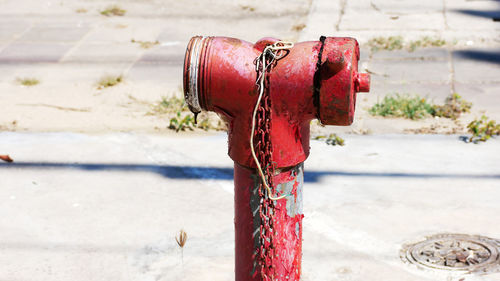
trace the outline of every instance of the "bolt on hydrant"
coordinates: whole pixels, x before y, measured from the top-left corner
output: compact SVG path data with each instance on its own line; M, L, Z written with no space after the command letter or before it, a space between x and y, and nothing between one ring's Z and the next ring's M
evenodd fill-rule
M184 64L184 91L186 102L195 115L203 110L216 112L228 125L229 155L234 161L235 207L235 281L296 281L300 279L302 250L302 221L303 163L309 154L310 120L319 119L323 125L350 125L353 121L357 92L369 92L370 74L358 73L359 49L357 41L352 38L322 37L317 41L303 42L295 44L272 38L263 38L254 44L237 39L224 37L196 37L192 37L187 47Z

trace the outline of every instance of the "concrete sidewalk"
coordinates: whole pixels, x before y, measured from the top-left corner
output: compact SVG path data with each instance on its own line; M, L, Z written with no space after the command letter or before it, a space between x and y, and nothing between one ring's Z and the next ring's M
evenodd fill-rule
M444 0L440 1L430 0L422 0L417 3L410 1L386 0L356 0L352 1L342 0L335 1L319 0L312 0L311 10L304 30L300 36L300 40L312 40L323 34L335 34L335 36L347 36L357 38L362 44L377 36L390 36L401 35L408 39L417 39L423 36L438 36L450 42L456 41L458 45L498 45L500 29L500 4L494 0Z
M226 136L222 134L204 136L168 137L134 134L115 134L100 136L63 133L40 134L32 133L0 133L1 153L8 152L14 160L13 164L0 164L0 256L0 280L233 280L234 247L232 161L227 157ZM305 165L303 280L371 280L376 281L447 280L500 280L500 274L462 276L446 272L418 269L399 260L399 251L404 243L421 240L424 236L443 232L477 234L500 238L500 188L500 141L495 139L479 145L462 143L454 136L423 136L376 135L372 136L348 136L344 147L329 146L320 141L311 141L311 155ZM183 253L183 261L174 237L181 228L185 229L189 237Z
M74 0L55 3L32 0L20 1L9 0L0 2L0 106L4 112L0 117L0 128L19 131L70 131L85 132L132 131L153 132L165 127L166 121L147 114L151 104L160 100L162 96L180 95L184 51L190 37L194 35L224 35L255 41L264 36L272 36L288 40L317 40L320 35L356 37L362 44L361 70L372 72L371 94L360 95L353 129L357 131L370 130L376 133L396 133L424 125L410 121L397 121L371 118L365 110L389 93L410 93L425 96L437 103L442 103L445 97L455 92L474 103L472 115L464 117L464 123L484 114L498 120L500 115L500 22L492 20L500 17L499 1L429 0L419 2L368 0L345 1L315 0L279 1L271 5L259 5L250 1L213 1L208 4L192 0L155 2L131 1L119 4L128 12L122 17L105 17L98 13L115 2L106 0L89 2ZM416 40L426 36L446 39L447 45L441 48L420 48L413 52L402 50L373 52L364 44L371 38L401 35L406 40ZM124 76L124 82L114 88L99 90L96 86L98 80L105 74ZM16 84L16 78L33 77L41 81L39 86L23 87ZM131 39L160 43L149 49L143 49ZM86 13L77 13L77 9L84 9Z

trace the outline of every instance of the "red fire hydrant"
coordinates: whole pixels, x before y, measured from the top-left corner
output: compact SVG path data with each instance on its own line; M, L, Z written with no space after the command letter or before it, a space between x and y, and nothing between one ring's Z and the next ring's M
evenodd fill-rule
M290 281L299 280L301 272L303 163L309 154L310 120L319 119L324 125L350 125L353 121L357 92L369 92L369 74L358 73L359 47L357 41L352 38L321 37L319 41L303 42L294 45L271 38L263 38L254 44L237 39L224 37L196 37L191 38L186 51L184 66L184 88L185 98L191 110L196 114L203 110L216 112L228 124L229 155L234 161L235 205L235 281L277 280Z

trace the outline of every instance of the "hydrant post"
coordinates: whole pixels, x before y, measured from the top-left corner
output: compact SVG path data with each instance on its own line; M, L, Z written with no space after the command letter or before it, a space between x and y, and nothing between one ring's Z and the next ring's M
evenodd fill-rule
M237 39L224 37L196 37L191 38L186 51L184 66L184 89L185 99L191 111L197 114L203 110L216 112L228 125L229 156L234 160L235 206L235 264L236 281L299 281L301 272L303 163L309 154L310 120L319 119L323 125L349 125L353 122L356 96L356 92L369 92L370 74L358 73L359 47L357 41L351 38L321 37L319 41L301 42L280 53L279 60L273 62L268 73L259 73L256 63L268 46L280 41L273 38L263 38L254 44ZM260 176L250 146L250 139L260 136L254 150L265 150L272 158L266 169L271 165L274 174L269 173L266 178L273 183L271 192L283 199L274 200L269 193L263 192L263 180ZM264 135L251 135L254 109L259 98L259 88L256 83L263 75L266 80L266 99L257 106L266 106L265 119L258 120L259 126L268 130Z
M278 172L274 177L277 191L288 195L283 199L276 201L273 217L273 222L275 233L273 244L275 255L272 261L274 269L275 280L299 280L301 271L302 245L302 220L303 216L302 205L303 171L303 163L296 166ZM260 184L260 179L254 169L247 168L235 163L234 168L235 194L235 255L236 261L235 266L236 280L253 281L262 280L255 254L257 249L262 246L259 243L259 234L262 219L257 215L260 204L260 199L258 191Z

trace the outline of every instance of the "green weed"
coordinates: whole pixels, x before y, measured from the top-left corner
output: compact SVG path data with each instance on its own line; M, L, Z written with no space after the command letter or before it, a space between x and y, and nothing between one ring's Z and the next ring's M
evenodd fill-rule
M498 124L493 120L489 120L488 117L483 115L480 119L477 119L469 123L467 127L472 135L468 140L468 142L477 143L481 142L480 141L484 142L491 138L492 136L496 136L500 135L500 124Z
M181 131L192 130L196 128L201 129L206 131L211 130L225 130L225 124L219 119L212 118L210 114L206 112L203 112L198 115L196 124L193 116L183 98L173 97L168 98L162 96L162 100L153 106L151 110L148 114L151 115L166 115L169 119L169 124L168 128L177 132Z
M407 47L410 52L414 52L417 48L434 47L440 47L446 44L446 41L442 39L438 38L434 38L429 36L424 36L422 39L418 40L411 41L409 42Z
M16 80L18 84L25 86L29 86L28 87L37 85L41 82L36 78L17 78Z
M405 49L410 52L414 52L417 48L436 47L440 47L446 45L446 41L438 37L425 36L420 39L405 42L402 36L392 36L388 37L376 37L369 40L367 44L371 49L374 53L380 50L390 50L388 51Z
M428 103L426 99L421 97L417 95L407 95L394 94L385 96L382 102L376 104L369 109L369 113L373 115L398 117L402 117L414 120L423 118L433 114L434 110L432 105Z
M101 77L97 84L99 90L100 89L105 88L112 87L122 82L123 81L123 77L121 75L117 76L110 75L106 75L106 76Z
M336 146L334 145L344 146L345 142L345 140L337 135L335 134L329 134L328 136L324 135L320 135L315 137L314 140L325 140L326 144Z
M391 36L389 37L378 37L370 39L367 44L371 47L371 50L375 52L381 50L397 50L402 49L404 44L403 37L401 36Z
M248 5L240 5L240 7L243 11L244 10L248 11L253 12L255 11L255 7Z
M100 14L106 16L124 16L126 12L127 11L123 9L117 5L111 5L113 6L108 6L106 9L101 11Z
M459 95L455 93L446 98L444 105L434 105L434 111L433 115L435 116L449 118L455 120L463 113L470 112L471 106L472 108L472 103L465 100Z
M184 131L187 129L192 130L190 131L194 130L195 125L194 122L194 117L190 114L185 115L183 116L180 111L178 112L177 112L176 116L171 118L169 124L168 128L177 131L175 132Z
M181 112L189 112L189 108L188 107L186 103L185 105L184 99L180 98L173 96L175 97L162 97L161 101L157 103L152 106L152 110L148 113L151 115L160 114L174 113Z

